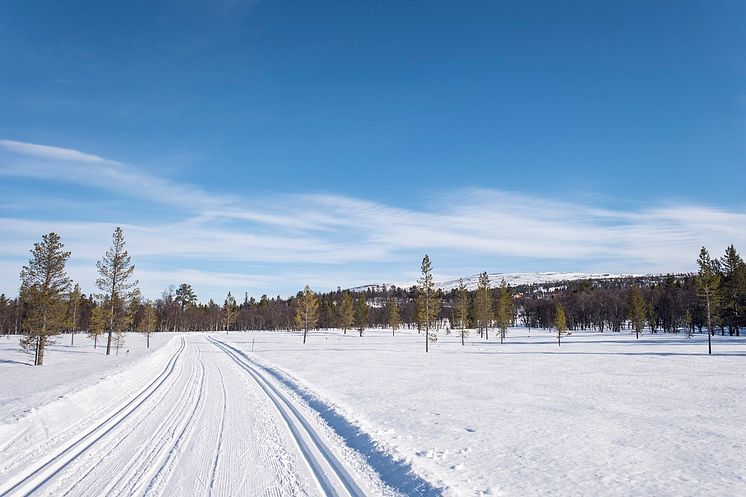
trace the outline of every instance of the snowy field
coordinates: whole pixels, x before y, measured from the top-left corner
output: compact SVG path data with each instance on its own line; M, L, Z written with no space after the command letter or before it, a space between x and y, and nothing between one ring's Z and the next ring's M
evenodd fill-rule
M450 495L589 495L622 496L746 495L746 338L714 337L714 356L706 356L706 337L643 335L638 341L631 334L572 334L558 347L555 338L544 331L511 329L505 344L471 338L463 348L454 335L442 337L426 355L423 340L416 332L392 337L389 332L369 331L365 335L314 332L305 347L293 334L277 333L231 334L230 340L245 351L254 343L255 355L292 375L297 383L307 386L382 444L387 451L410 462L415 471Z
M471 337L463 348L455 335L443 336L425 355L423 337L414 332L367 331L365 337L333 331L313 332L304 346L300 334L283 332L232 332L228 334L155 334L148 352L140 335L130 336L118 357L106 357L79 334L73 348L66 336L49 350L45 367L27 366L29 357L17 351L17 338L0 338L0 495L117 495L214 496L305 495L480 495L729 496L746 494L746 425L746 338L714 337L714 356L706 356L706 336L688 339L684 336L574 333L558 347L555 339L545 331L510 329L506 344Z

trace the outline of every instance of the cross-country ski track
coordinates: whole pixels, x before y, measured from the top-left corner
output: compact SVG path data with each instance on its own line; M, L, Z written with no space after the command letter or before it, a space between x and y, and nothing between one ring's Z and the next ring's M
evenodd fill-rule
M406 464L380 464L382 457L358 450L319 413L272 370L252 360L250 355L221 340L199 333L174 338L149 362L117 374L111 379L122 383L122 392L102 402L95 387L71 394L76 404L90 402L90 408L74 421L56 411L54 401L7 432L0 433L0 496L113 496L117 495L218 496L291 496L440 495L440 491L410 472ZM126 381L118 376L139 373L140 382ZM402 473L391 477L392 466Z

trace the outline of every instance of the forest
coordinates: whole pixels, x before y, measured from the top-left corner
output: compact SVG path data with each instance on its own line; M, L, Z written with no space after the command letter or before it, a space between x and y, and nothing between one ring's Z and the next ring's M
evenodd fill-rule
M114 231L112 247L97 265L101 277L96 283L101 292L86 294L65 275L64 264L71 253L63 251L60 237L53 233L44 236L42 242L35 245L29 264L22 269L19 297L0 296L0 333L26 335L24 346L37 353L51 337L65 332L73 342L76 333L85 332L98 344L99 335L107 335L107 351L120 344L125 332L141 332L147 335L159 331L204 331L317 329L334 328L362 332L369 328L406 328L449 333L454 329L477 329L480 337L489 338L490 329L500 328L502 340L509 326L547 329L556 327L559 308L564 313L562 326L570 330L594 330L603 332L644 331L655 333L701 333L707 329L720 334L739 335L746 322L746 265L734 246L729 246L721 258L711 258L703 246L697 261L699 273L575 280L510 287L503 282L491 282L486 272L480 275L478 288L468 291L464 284L445 293L433 282L429 257L423 260L423 279L409 288L372 284L359 291L338 289L328 292L315 292L308 287L289 297L261 295L258 299L245 293L238 301L229 291L223 302L200 302L189 282L169 287L155 301L142 298L133 277L134 266L126 250L122 230ZM53 268L43 266L54 260Z

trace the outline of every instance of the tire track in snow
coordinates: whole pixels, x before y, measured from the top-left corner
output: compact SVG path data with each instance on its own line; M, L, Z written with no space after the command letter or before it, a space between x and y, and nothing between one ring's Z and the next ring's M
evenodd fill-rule
M164 369L152 382L116 411L90 429L84 434L77 437L33 467L31 471L6 483L5 487L0 487L0 497L13 496L27 496L38 490L84 453L91 447L116 428L152 396L173 372L176 363L187 345L182 337L180 347L173 355Z
M365 493L304 417L280 390L267 380L260 371L256 368L231 346L209 337L210 341L229 356L236 364L247 372L257 383L270 399L277 409L286 423L296 443L324 494L335 497L346 494L352 497L364 497Z

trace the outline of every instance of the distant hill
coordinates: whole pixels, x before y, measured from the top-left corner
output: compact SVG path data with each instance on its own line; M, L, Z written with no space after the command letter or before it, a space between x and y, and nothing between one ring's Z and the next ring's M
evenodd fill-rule
M587 279L599 280L632 277L639 277L644 275L626 275L606 273L553 272L517 272L515 273L488 273L492 287L498 286L503 279L511 286L540 284ZM351 288L347 289L354 292L366 291L370 289L378 291L382 287L389 288L393 284L381 283L376 283ZM459 279L453 279L444 281L436 282L436 287L446 292L458 287ZM477 288L479 274L463 277L464 283L470 291ZM393 285L405 288L413 286L414 282L407 285Z

